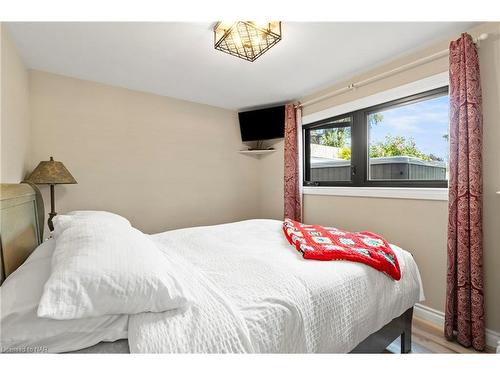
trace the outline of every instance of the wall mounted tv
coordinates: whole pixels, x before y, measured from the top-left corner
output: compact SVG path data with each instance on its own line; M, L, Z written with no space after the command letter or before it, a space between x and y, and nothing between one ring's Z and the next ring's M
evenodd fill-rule
M242 142L267 140L284 137L285 109L285 106L279 106L275 107L257 110L242 112L238 113L239 119Z

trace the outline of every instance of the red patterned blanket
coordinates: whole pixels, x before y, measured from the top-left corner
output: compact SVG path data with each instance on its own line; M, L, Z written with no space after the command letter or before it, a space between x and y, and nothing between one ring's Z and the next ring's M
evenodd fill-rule
M401 276L399 264L396 256L385 239L371 232L348 232L330 227L324 227L317 225L307 225L289 219L285 219L283 226L284 233L287 239L306 259L329 260L346 260L358 262L368 265L380 271L385 273L396 280L400 280Z

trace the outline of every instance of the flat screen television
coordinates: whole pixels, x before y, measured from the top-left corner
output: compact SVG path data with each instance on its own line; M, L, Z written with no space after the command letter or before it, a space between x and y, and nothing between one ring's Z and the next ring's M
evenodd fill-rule
M266 140L284 137L285 109L285 106L279 106L268 108L243 112L238 112L242 142L253 141L257 141Z

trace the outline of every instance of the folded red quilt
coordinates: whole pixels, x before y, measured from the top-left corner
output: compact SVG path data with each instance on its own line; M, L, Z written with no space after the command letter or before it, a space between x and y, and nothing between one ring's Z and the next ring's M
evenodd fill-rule
M302 253L304 258L308 259L327 260L346 260L358 262L368 265L380 271L385 273L396 280L400 280L401 276L399 264L396 256L385 239L371 232L348 232L330 227L324 227L317 225L309 225L300 223L286 218L283 224L284 233L290 244L295 246L298 251Z

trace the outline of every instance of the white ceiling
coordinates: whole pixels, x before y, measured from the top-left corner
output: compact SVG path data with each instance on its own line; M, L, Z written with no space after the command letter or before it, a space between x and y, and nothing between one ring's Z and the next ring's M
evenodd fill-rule
M459 33L471 27L474 23L307 23L282 22L283 40L253 63L216 51L213 47L212 23L9 23L7 26L27 66L31 68L123 87L231 109L242 109L284 102L302 97L406 53L446 38L457 37Z

